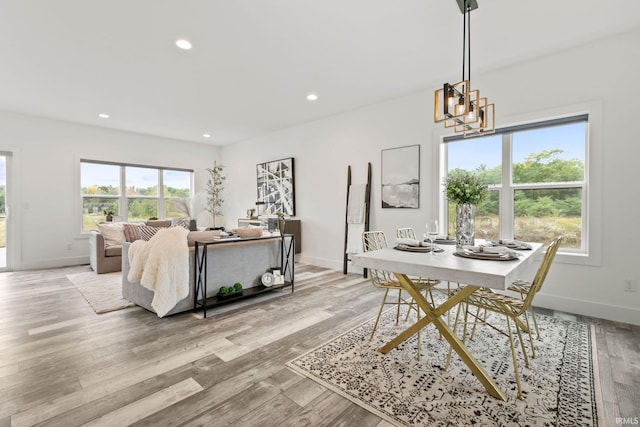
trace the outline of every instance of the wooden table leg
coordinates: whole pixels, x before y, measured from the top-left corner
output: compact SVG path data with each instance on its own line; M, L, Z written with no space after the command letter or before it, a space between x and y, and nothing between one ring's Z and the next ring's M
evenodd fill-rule
M500 390L494 380L489 374L479 363L462 342L449 327L440 317L444 313L459 303L479 287L473 286L466 286L462 288L442 304L436 308L432 307L420 291L416 290L413 283L405 274L394 273L402 285L409 293L426 315L404 331L391 341L383 346L378 351L385 354L396 347L430 323L433 323L442 335L483 385L489 394L494 397L507 401L506 393Z

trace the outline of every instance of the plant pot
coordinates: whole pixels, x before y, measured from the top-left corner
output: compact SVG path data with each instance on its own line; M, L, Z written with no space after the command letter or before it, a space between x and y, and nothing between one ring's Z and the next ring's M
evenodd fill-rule
M469 245L474 246L475 240L475 205L471 204L458 204L456 207L456 246L461 247L464 245Z
M241 290L236 292L224 294L218 294L216 295L217 301L221 301L230 299L236 297L240 296L243 294L243 290Z
M106 222L112 222L113 220L113 216L111 215L106 215Z
M281 235L285 235L284 234L286 223L284 219L280 219L278 220L278 224L279 230Z

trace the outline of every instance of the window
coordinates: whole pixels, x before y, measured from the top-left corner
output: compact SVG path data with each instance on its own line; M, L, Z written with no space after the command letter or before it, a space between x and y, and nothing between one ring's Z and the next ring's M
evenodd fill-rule
M587 253L586 208L588 171L586 166L588 115L571 117L517 126L498 130L495 134L477 138L463 139L457 136L444 138L442 146L444 157L445 176L462 170L478 173L489 185L490 197L476 207L476 236L482 238L513 237L520 240L547 243L560 234L564 235L563 252ZM448 206L447 218L449 234L453 234L455 211L455 206Z
M163 170L163 185L164 203L165 215L168 217L179 217L183 215L177 207L175 201L177 199L191 196L191 182L192 176L191 172L172 170Z
M177 218L185 215L174 207L174 203L177 198L192 197L192 171L161 168L137 165L117 164L85 160L81 160L82 232L97 229L97 224L105 220L105 212L110 211L124 221L143 221L152 217L165 218Z

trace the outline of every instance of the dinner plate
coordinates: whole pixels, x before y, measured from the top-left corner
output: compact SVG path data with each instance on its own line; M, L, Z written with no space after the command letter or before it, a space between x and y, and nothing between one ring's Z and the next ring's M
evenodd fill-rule
M474 252L465 250L458 252L454 252L454 255L465 258L486 260L509 261L518 259L518 255L509 253L502 254L482 252Z
M420 252L427 253L431 252L431 246L411 246L403 244L398 244L393 248L395 249L403 251L414 252ZM440 248L436 247L435 247L434 251L435 253L444 252L444 250Z
M456 244L456 240L454 239L436 239L435 238L434 243L438 244L451 245Z
M492 246L501 247L505 247L510 249L521 250L531 250L532 248L531 246L525 243L516 241L491 240L488 242L490 242Z

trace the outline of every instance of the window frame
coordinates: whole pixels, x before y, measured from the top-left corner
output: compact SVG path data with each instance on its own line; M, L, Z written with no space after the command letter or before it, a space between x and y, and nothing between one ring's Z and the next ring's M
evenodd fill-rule
M176 197L164 195L164 170L184 172L190 173L190 197L194 197L194 171L190 169L137 164L95 160L87 158L80 158L78 164L79 177L78 178L79 197L80 227L80 235L87 235L90 231L83 231L83 215L84 199L97 197L104 198L111 198L119 200L119 212L114 214L122 218L122 221L128 221L128 217L129 201L135 199L150 199L156 201L157 215L158 218L165 218L165 200L175 200ZM119 195L86 195L82 193L82 163L110 165L119 167ZM126 167L146 168L154 170L157 174L158 196L128 196L126 192L127 183L126 180Z
M550 109L544 112L528 113L501 119L505 126L496 130L498 132L510 129L521 129L534 123L551 123L557 120L559 125L562 120L574 121L581 116L589 116L586 125L586 136L584 180L578 186L578 182L530 184L512 184L511 179L512 171L510 154L511 144L502 144L502 150L509 149L508 153L502 153L502 159L508 154L508 167L503 167L502 183L508 182L510 186L505 189L503 185L490 187L499 192L500 216L506 218L513 218L511 208L513 204L514 190L519 189L540 188L544 185L550 188L582 188L582 200L583 224L582 250L578 251L567 248L560 248L555 260L560 263L590 265L597 266L601 264L602 256L602 202L602 103L597 101L580 104ZM446 174L448 162L445 143L455 136L443 129L434 128L432 150L433 154L432 171L432 179L437 185L433 198L434 206L431 210L434 215L438 215L443 224L447 224L447 202L442 190L443 179ZM500 232L509 235L513 235L513 220L500 222Z

